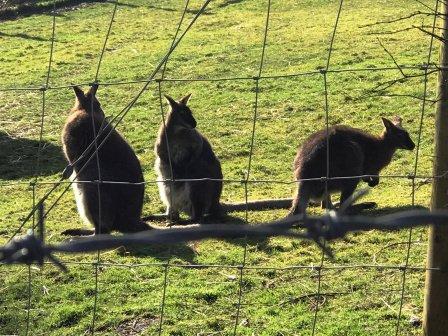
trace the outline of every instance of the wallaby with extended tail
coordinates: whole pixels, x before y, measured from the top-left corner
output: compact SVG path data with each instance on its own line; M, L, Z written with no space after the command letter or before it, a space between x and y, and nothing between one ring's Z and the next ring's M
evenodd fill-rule
M85 94L77 85L73 87L76 97L75 105L68 117L62 133L62 139L64 154L73 170L71 178L78 211L84 221L93 225L95 231L82 229L66 230L63 234L78 235L108 233L114 230L122 232L135 232L150 229L150 227L140 219L143 204L144 192L144 183L142 171L139 161L131 147L119 133L108 122L99 102L95 96L98 87L95 83ZM121 182L119 183L85 183L81 181L100 181L104 181ZM95 154L95 136L99 152Z
M209 142L196 128L197 123L190 109L187 105L191 95L190 94L177 101L169 96L165 96L170 106L170 110L166 118L165 124L161 124L155 146L156 161L154 166L158 176L158 185L161 198L167 209L165 216L148 216L147 219L163 219L167 218L178 221L180 212L185 212L194 221L199 221L206 215L219 216L231 211L257 210L283 208L289 208L292 199L265 200L249 202L250 203L220 204L220 198L223 185L222 181L223 177L220 163ZM193 181L159 182L163 180L172 180L196 179L200 181Z
M177 102L169 96L165 96L170 106L170 110L167 116L165 124L161 125L155 146L155 152L156 156L155 167L159 180L205 179L206 180L193 181L159 182L158 185L161 198L167 208L166 214L170 220L179 221L179 213L184 212L194 221L201 221L205 215L219 216L222 210L219 202L222 190L222 172L220 163L215 155L209 142L196 128L197 123L190 109L187 105L191 95L189 94Z
M340 204L347 200L354 192L361 178L351 176L374 175L379 175L380 171L390 163L394 154L397 149L413 150L415 146L408 133L402 126L402 121L401 117L395 117L392 121L382 118L385 129L380 136L374 136L362 130L342 125L333 126L328 129L329 161L329 177L341 177L341 179L331 179L326 182L320 178L327 176L327 130L325 129L314 133L306 140L298 151L294 161L294 176L296 180L306 179L298 182L298 190L293 202L289 215L304 214L310 200L325 199L322 206L332 207L330 194L340 192ZM379 182L379 177L366 177L362 179L374 188ZM324 196L328 190L327 198Z

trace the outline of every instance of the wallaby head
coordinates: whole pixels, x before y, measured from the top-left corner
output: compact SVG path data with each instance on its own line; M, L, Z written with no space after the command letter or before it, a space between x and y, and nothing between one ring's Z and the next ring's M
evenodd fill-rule
M197 124L195 118L194 118L190 109L187 104L192 94L189 94L184 97L178 101L176 101L172 98L166 94L165 96L171 108L169 113L167 117L167 123L166 121L167 126L171 126L194 129Z
M100 116L105 117L104 113L101 107L101 105L96 97L96 93L98 88L98 84L93 84L89 90L85 94L82 89L77 86L72 86L76 96L75 104L72 110L74 111L79 110L85 110L89 114L93 113Z
M395 147L401 149L413 150L416 146L410 137L408 132L402 127L402 118L397 116L392 119L392 121L383 117L382 118L383 123L385 127L383 134L383 138Z

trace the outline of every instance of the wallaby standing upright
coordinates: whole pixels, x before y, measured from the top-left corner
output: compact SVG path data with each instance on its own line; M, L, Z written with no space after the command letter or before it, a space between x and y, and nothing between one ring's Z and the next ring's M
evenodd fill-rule
M155 167L159 180L184 179L205 179L200 181L193 181L159 182L158 185L161 199L167 208L166 215L172 220L179 220L179 212L184 212L194 221L201 221L205 214L217 216L221 214L220 198L222 190L222 174L220 162L215 155L209 142L200 132L195 129L197 123L190 109L187 105L191 93L177 102L169 96L165 96L170 106L170 110L167 116L165 124L161 125L155 145L155 152L156 156Z
M140 219L143 203L144 192L143 175L139 161L131 147L124 139L107 121L104 113L99 102L95 96L98 85L93 85L86 94L77 86L73 87L76 97L75 105L67 119L62 135L62 140L64 153L73 170L71 179L75 181L72 185L74 192L79 213L84 220L94 226L95 231L87 230L67 230L63 234L80 235L97 233L108 233L113 230L124 232L132 232L146 230L150 227ZM116 184L102 183L98 185L94 183L76 183L76 181L99 181L97 180L119 182L139 183L137 184ZM97 135L98 154L95 154L95 148L94 143L95 135ZM99 206L101 206L101 218L99 218Z
M329 177L345 177L341 179L327 180L328 193L327 206L331 207L330 193L341 192L340 200L341 204L353 194L361 178L346 178L351 176L378 175L382 169L390 163L393 155L397 149L413 150L415 146L408 133L401 125L402 118L396 116L392 121L382 118L385 129L381 135L377 137L355 128L341 125L330 127L328 131L329 157ZM298 181L298 191L293 201L290 215L304 213L311 199L321 199L325 197L326 185L320 178L327 176L327 131L325 129L314 133L307 139L299 150L294 161L294 176L296 180L316 178L319 180ZM379 177L367 177L362 179L372 187L379 183Z

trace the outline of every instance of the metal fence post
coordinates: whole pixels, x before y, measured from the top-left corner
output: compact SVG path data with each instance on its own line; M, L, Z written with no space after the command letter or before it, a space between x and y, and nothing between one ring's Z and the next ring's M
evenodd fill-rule
M427 259L427 268L440 268L442 271L432 270L426 270L425 296L424 309L424 320L423 327L425 336L440 336L448 334L448 226L434 226L429 229L429 241ZM443 25L441 32L442 40L439 59L441 68L438 79L438 101L436 106L435 143L435 148L433 174L435 177L432 188L431 210L448 208L448 176L444 175L448 172L448 63L448 47L446 43L448 36L447 3L442 0L442 7L441 14Z

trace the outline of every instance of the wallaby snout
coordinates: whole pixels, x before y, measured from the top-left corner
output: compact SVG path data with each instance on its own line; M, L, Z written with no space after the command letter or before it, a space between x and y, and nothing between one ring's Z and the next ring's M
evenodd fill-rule
M411 151L415 148L415 144L412 140L412 139L409 138L406 144L405 144L403 149L411 150Z

